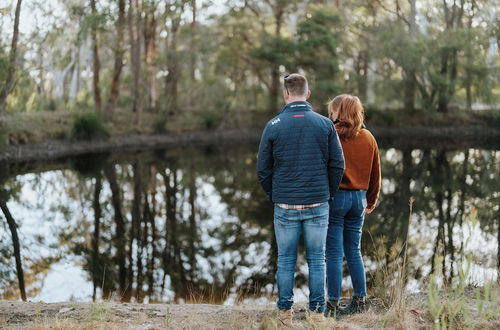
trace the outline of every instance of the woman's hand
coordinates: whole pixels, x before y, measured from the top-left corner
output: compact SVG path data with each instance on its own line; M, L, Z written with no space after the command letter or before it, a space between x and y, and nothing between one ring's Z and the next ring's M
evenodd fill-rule
M371 212L375 209L375 205L369 208L368 207L365 209L365 213L368 214L373 213Z

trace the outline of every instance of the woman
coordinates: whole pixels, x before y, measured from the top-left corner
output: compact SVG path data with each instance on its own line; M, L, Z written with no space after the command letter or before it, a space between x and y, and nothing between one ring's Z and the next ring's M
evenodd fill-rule
M329 300L327 306L326 315L347 314L361 312L368 308L365 301L366 293L366 287L365 272L361 252L361 235L365 214L370 214L375 208L380 189L381 181L380 163L378 147L375 139L371 133L363 127L364 114L363 107L358 97L345 94L341 94L328 103L329 117L334 123L341 142L345 159L345 171L338 191L330 205L329 226L326 246L327 274ZM354 292L351 302L347 307L342 309L338 308L342 285L342 264L344 254L346 259L353 286Z

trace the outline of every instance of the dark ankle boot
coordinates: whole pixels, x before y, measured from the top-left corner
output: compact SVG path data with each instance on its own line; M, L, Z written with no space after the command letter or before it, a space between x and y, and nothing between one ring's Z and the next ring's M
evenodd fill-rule
M366 298L364 297L353 296L349 305L346 307L339 310L340 313L345 315L364 312L368 310L368 305L366 301Z
M326 306L325 313L325 317L330 318L328 317L335 318L335 319L339 317L339 309L338 300L328 300Z

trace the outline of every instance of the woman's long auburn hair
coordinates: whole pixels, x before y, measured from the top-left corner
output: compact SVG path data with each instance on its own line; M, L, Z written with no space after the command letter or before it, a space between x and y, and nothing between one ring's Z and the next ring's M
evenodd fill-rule
M361 130L364 119L364 110L361 102L358 97L347 94L340 94L328 103L328 114L331 120L334 113L338 113L337 118L338 122L335 126L339 137L345 140L355 137L360 130Z

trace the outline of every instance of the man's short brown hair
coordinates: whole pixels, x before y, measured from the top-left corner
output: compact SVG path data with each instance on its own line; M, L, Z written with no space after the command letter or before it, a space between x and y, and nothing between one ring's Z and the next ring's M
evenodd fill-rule
M293 73L288 75L284 77L284 88L291 96L300 97L306 96L309 89L308 87L308 83L306 77L302 75L297 73Z

